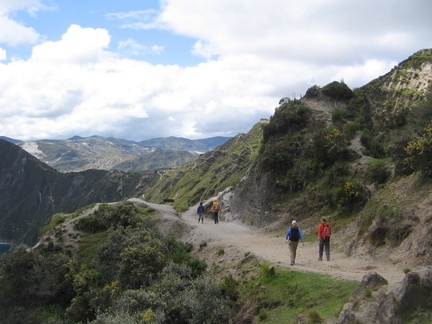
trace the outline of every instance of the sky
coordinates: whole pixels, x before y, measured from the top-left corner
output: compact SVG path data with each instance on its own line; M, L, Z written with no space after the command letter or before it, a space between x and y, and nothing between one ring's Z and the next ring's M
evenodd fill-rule
M388 72L396 65L421 49L432 47L432 0L268 0L264 1L238 0L0 0L0 135L24 141L43 139L66 139L76 135L84 137L96 135L139 141L153 138L173 136L197 139L246 133L262 118L270 118L282 97L299 98L313 85L324 86L333 81L343 81L353 90Z

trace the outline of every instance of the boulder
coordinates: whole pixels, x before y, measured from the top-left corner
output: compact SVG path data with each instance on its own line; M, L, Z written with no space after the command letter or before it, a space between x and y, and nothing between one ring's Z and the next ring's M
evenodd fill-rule
M371 324L401 324L406 322L406 316L412 318L423 316L422 312L416 312L423 306L428 309L432 299L432 270L421 270L423 271L411 272L406 275L402 282L388 285L386 280L378 274L373 272L365 275L362 281L354 292L351 301L344 306L341 312L337 324L343 324L368 323Z

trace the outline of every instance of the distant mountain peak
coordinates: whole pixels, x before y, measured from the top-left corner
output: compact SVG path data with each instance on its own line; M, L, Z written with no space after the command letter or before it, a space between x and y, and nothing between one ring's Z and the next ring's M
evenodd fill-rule
M67 140L78 140L85 139L83 137L76 135L72 137Z

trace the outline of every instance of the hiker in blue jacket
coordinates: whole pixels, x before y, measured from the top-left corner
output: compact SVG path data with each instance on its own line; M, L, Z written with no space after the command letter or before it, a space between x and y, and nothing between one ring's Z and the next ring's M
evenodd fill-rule
M202 202L200 202L200 204L197 209L197 213L199 218L198 219L198 223L199 223L201 219L202 224L203 222L205 209Z
M301 241L303 246L304 246L304 242L300 228L297 225L297 223L294 219L291 226L286 234L286 240L289 240L289 244L290 254L291 265L295 264L296 253L299 241Z

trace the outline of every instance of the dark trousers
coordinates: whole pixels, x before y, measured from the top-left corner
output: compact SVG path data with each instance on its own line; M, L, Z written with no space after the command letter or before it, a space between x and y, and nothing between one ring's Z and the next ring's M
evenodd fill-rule
M213 212L214 218L215 225L217 222L218 224L218 212Z
M326 255L327 260L330 260L330 237L326 237L325 239L321 237L320 236L319 245L319 260L322 260L323 254L324 249L325 249Z

